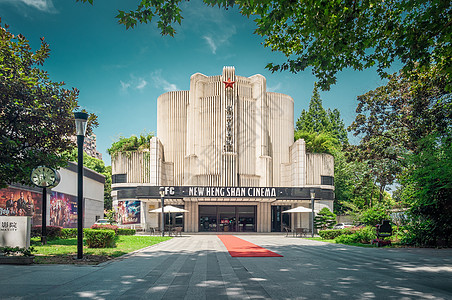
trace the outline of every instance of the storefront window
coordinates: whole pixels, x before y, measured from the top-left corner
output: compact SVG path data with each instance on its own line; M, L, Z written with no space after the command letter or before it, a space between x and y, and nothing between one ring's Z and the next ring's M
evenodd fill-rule
M251 232L256 231L256 206L199 206L199 217L200 215L199 231L204 232L210 231L217 232L238 232L249 231Z

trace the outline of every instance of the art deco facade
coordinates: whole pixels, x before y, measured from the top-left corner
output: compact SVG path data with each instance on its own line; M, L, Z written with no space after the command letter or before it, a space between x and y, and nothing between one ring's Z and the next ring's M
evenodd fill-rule
M294 100L288 95L266 91L266 79L261 74L248 77L236 76L234 67L224 67L222 75L208 76L198 73L191 76L189 91L168 92L159 97L157 103L157 136L151 140L149 152L120 154L112 158L113 178L113 198L119 201L141 200L141 224L146 227L158 225L158 216L148 214L149 208L159 207L154 186L177 187L181 194L168 195L167 203L179 205L189 211L178 221L183 222L185 231L254 231L261 232L280 231L283 226L309 228L309 214L292 215L280 213L286 209L301 205L308 207L310 202L309 191L314 188L316 192L316 208L326 206L332 209L333 194L334 161L331 155L306 153L304 140L294 141ZM199 189L210 193L192 194ZM286 192L293 196L284 199ZM268 193L259 188L269 188Z

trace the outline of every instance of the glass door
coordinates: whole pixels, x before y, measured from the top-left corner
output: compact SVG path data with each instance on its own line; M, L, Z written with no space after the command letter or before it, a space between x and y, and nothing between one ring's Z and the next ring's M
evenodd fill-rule
M216 232L217 230L217 213L216 206L199 206L199 214L200 218L199 229L200 232Z
M219 225L219 231L222 232L235 232L236 230L236 207L234 206L218 206L218 218L220 222Z
M256 231L256 221L255 206L238 206L237 208L238 222L238 231L241 232L252 232Z
M282 232L284 231L284 227L290 227L290 213L283 213L283 211L290 209L290 206L272 206L271 211L271 226L272 224L271 231L274 232Z

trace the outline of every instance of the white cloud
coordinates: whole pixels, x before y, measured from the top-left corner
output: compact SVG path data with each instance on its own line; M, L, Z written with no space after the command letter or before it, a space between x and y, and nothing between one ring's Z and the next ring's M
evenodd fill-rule
M120 87L121 91L126 92L130 89L141 90L143 90L148 84L148 83L145 78L141 77L137 77L133 75L130 75L130 79L126 81L124 81L120 80Z
M162 70L157 70L146 76L136 76L131 73L129 80L120 80L120 90L123 92L127 92L130 90L135 90L142 91L151 83L157 88L166 91L166 92L179 90L176 84L168 82L162 75Z
M140 90L144 88L148 84L147 81L142 78L139 78L138 81L138 83L135 88Z
M130 86L132 84L124 82L120 80L121 88L122 91L127 91L127 90Z
M216 54L217 49L222 46L229 45L229 40L232 36L236 34L236 30L237 31L235 26L230 26L226 28L217 28L213 34L205 35L202 37L207 43L209 47L213 54Z
M54 7L52 1L53 0L20 0L27 5L34 7L42 11L49 11L54 9Z
M151 73L151 78L157 88L160 88L167 92L179 90L179 89L176 84L168 82L162 75L162 71L161 70L157 70L157 71Z
M19 8L23 8L23 5L48 13L56 13L57 11L54 6L53 1L54 0L0 0L0 3L10 3L15 5Z
M213 37L207 36L203 36L203 40L204 38L210 47L213 54L216 54L216 51L217 47L215 43L212 38Z
M182 21L183 25L180 29L181 32L188 30L198 33L201 39L204 41L207 48L212 54L217 54L224 47L230 45L229 39L237 33L237 27L241 24L231 24L227 15L229 12L223 9L219 9L218 7L210 7L199 1L193 1L193 3L183 2L182 7L185 19Z
M281 86L281 83L276 84L278 85L272 86L267 86L267 90L270 92L275 92L279 90L280 90Z

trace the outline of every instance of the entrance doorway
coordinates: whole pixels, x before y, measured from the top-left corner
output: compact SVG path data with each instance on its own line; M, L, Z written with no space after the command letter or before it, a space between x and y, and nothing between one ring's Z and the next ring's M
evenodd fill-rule
M256 206L206 206L199 206L199 232L256 232Z
M271 231L274 232L282 232L284 231L284 227L290 227L291 221L290 217L291 217L289 213L282 213L282 212L291 208L290 206L272 206L271 211Z

